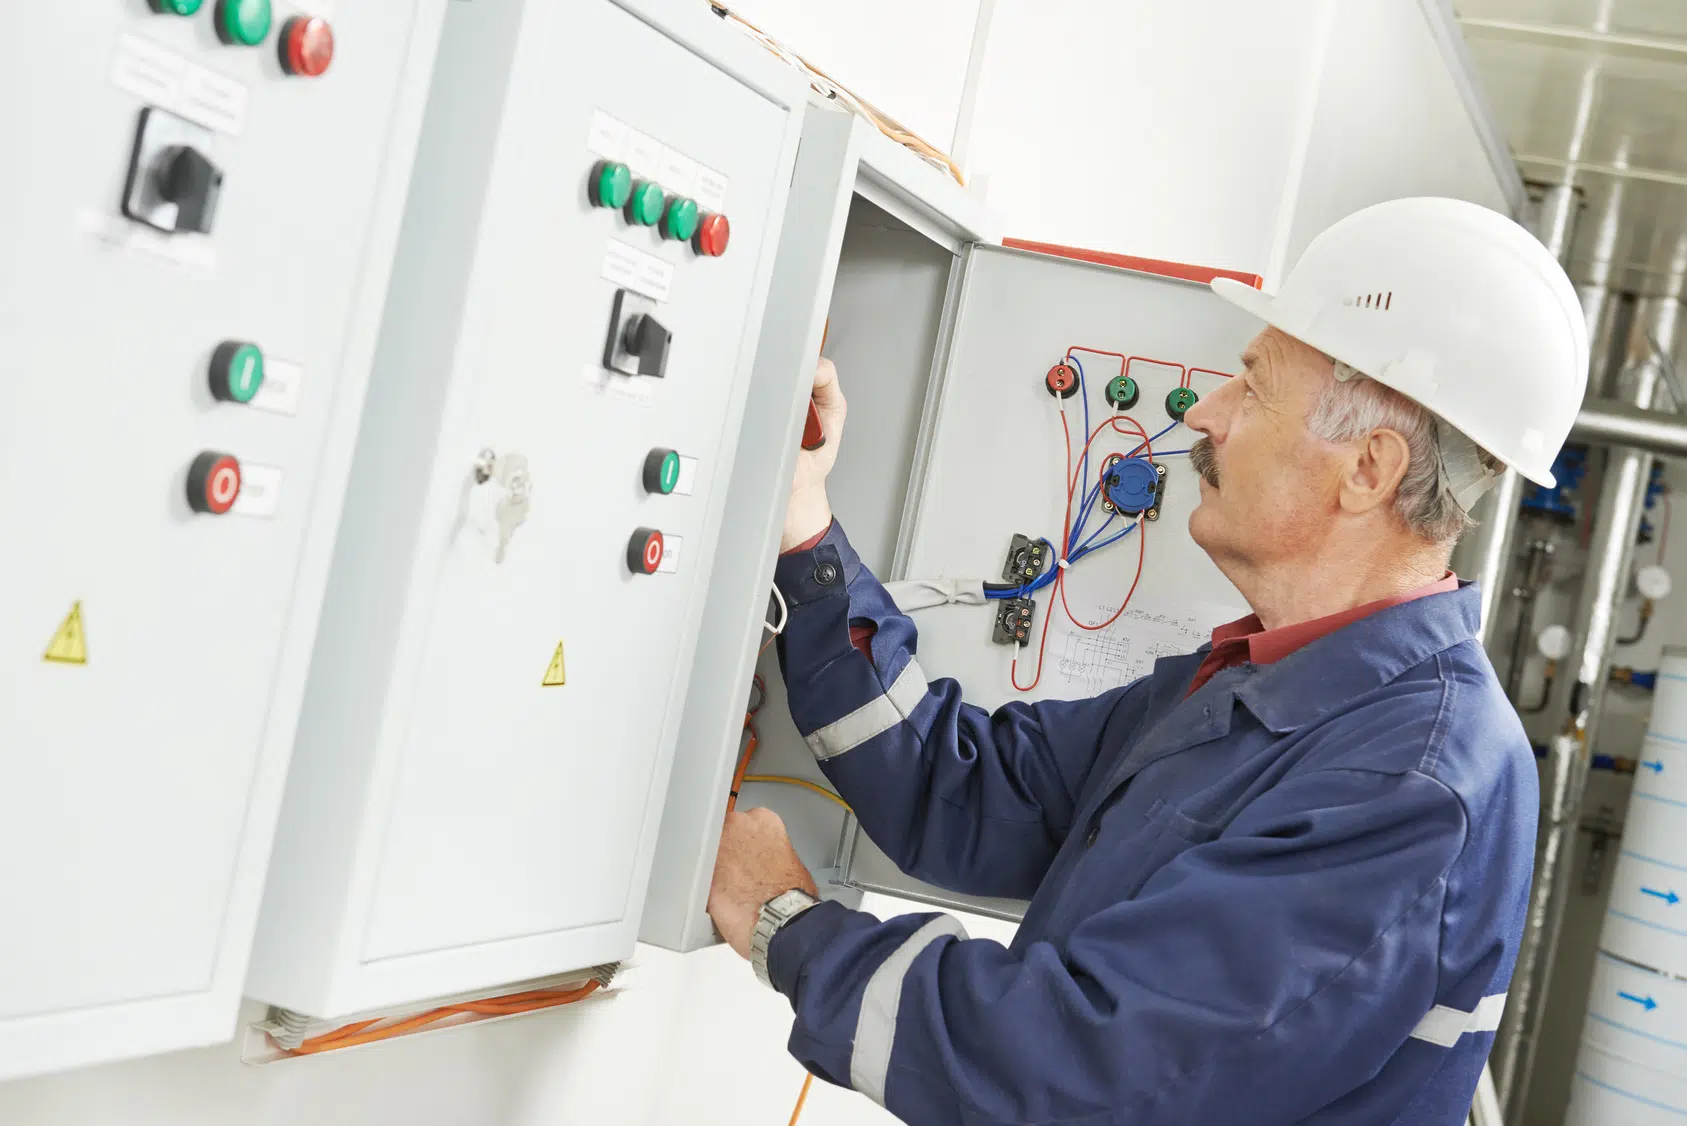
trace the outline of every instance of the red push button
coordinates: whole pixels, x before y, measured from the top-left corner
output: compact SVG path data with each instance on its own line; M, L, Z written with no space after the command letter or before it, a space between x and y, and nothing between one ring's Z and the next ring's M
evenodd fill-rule
M693 246L696 253L703 256L718 257L726 252L730 239L730 223L725 215L716 213L704 216L693 239Z
M204 514L221 515L227 513L239 498L242 481L240 464L232 455L208 450L198 455L191 464L187 479L187 500L193 511Z
M326 72L333 60L335 45L333 31L328 21L318 17L295 17L285 22L279 42L280 61L284 71L290 75L316 77Z
M641 527L635 531L628 549L628 565L633 574L648 575L655 574L660 567L664 557L665 545L662 533L658 530Z

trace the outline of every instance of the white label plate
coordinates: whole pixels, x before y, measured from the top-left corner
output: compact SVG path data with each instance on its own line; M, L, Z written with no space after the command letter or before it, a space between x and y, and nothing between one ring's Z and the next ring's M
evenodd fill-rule
M625 161L628 147L628 126L599 109L593 112L587 144L588 150L599 157L611 160Z
M599 393L609 395L632 402L647 403L654 399L656 389L655 385L661 381L647 377L632 377L609 371L599 366L589 366L582 370L582 383Z
M141 251L186 267L209 274L215 274L216 262L215 243L207 236L192 234L168 235L118 216L86 210L78 213L78 223L85 232L99 240L116 248Z
M680 467L676 485L673 491L675 495L686 496L692 495L695 487L699 463L697 458L682 455L679 459Z
M287 361L266 357L264 379L257 394L251 399L249 405L257 409L288 416L296 416L301 401L304 373L302 367Z
M667 148L664 152L659 178L659 183L670 196L675 195L689 197L694 196L698 177L698 165L675 149Z
M684 540L680 537L663 534L664 552L661 563L658 568L658 573L669 574L674 574L678 572L681 560L681 552Z
M230 511L236 515L258 518L269 518L275 515L280 503L283 474L279 468L244 463L241 467L241 491Z
M698 166L694 197L703 211L718 213L725 212L729 185L727 177L704 166Z
M248 95L246 86L217 72L198 65L169 50L137 35L121 34L111 76L113 83L143 102L168 111L210 129L237 136L243 128Z
M675 271L673 264L616 239L611 239L608 244L602 271L602 277L619 287L632 290L659 303L668 301Z
M666 148L654 139L638 131L629 129L625 159L633 172L646 178L658 178L664 163Z

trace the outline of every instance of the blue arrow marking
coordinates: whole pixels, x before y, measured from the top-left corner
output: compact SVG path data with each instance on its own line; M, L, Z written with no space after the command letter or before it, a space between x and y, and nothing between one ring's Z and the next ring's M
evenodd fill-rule
M1622 999L1633 1002L1643 1007L1646 1011L1650 1012L1658 1007L1658 1003L1650 996L1643 997L1625 992L1619 992L1618 996Z
M1669 905L1673 906L1679 903L1681 898L1673 889L1665 892L1643 887L1641 890L1643 894L1666 901Z
M1664 767L1661 761L1643 761L1640 765L1644 768L1651 770L1655 774L1662 774Z

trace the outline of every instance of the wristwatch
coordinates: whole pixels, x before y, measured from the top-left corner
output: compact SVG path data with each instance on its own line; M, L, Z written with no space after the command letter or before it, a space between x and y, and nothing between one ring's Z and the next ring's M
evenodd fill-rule
M784 926L821 901L801 889L793 889L772 898L761 907L751 946L751 963L757 978L765 985L773 989L767 966L769 945L775 934Z

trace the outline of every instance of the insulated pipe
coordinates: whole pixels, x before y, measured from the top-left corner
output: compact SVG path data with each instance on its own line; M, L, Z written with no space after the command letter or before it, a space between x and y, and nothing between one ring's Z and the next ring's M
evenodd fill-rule
M1550 745L1549 777L1543 805L1534 881L1510 996L1496 1050L1496 1082L1511 1121L1521 1121L1527 1099L1565 907L1569 899L1570 864L1563 862L1579 817L1587 774L1589 738L1596 730L1603 708L1615 616L1626 586L1651 468L1652 455L1632 447L1613 447L1596 509L1588 569L1576 615L1576 677L1567 678L1569 725ZM1649 351L1648 334L1673 351L1680 308L1675 297L1648 299L1637 312L1634 340ZM1645 359L1629 367L1626 402L1642 410L1650 407L1661 378L1656 359Z
M1571 432L1571 440L1596 445L1626 445L1665 457L1687 457L1687 417L1653 410L1644 410L1618 400L1587 400L1578 416Z
M1486 644L1491 641L1495 616L1504 587L1504 579L1513 555L1525 482L1515 470L1507 469L1473 513L1477 524L1460 553L1463 567L1477 585L1480 602L1479 639ZM1549 186L1540 202L1535 225L1536 236L1561 263L1567 262L1574 239L1576 221L1583 206L1582 193L1571 184Z

